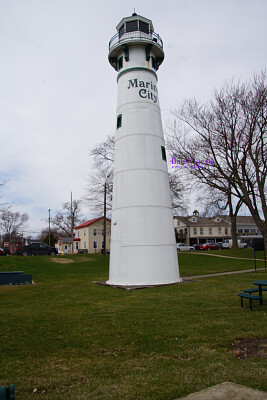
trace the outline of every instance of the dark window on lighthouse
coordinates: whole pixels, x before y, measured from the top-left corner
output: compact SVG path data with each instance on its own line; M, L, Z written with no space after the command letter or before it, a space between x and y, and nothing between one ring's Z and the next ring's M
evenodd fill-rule
M121 38L125 32L124 24L119 30L119 38Z
M119 71L123 66L123 57L120 57L118 60L118 66L117 67Z
M117 129L121 127L122 125L122 115L121 114L117 116Z
M152 56L151 58L152 60L152 67L156 70L158 70L158 64L156 59Z
M138 22L137 20L133 20L133 21L126 22L126 32L129 32L138 31Z
M162 158L162 160L167 161L166 156L166 151L164 146L161 146Z
M146 23L140 20L139 21L139 30L147 34L149 34L149 24Z

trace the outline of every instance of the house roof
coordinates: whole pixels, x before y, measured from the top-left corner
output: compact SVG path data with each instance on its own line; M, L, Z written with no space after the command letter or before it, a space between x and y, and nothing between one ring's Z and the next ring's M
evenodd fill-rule
M237 216L237 224L254 224L255 226L255 222L252 216ZM230 216L219 215L217 216L229 222L231 221Z
M68 244L72 243L72 239L71 238L67 238L63 237L65 238L59 238L56 242L57 244L60 240L62 243Z
M213 218L207 217L194 217L196 218L196 222L191 221L189 220L193 217L192 216L184 217L177 216L173 218L175 218L181 222L188 226L196 227L197 226L229 226L229 223L222 220L219 222L218 222L215 220L213 220L217 217L211 217Z
M190 221L190 219L195 216L193 215L194 216L189 216L185 217L181 216L175 216L174 218L178 220L188 226L229 226L231 222L231 220L229 216L225 215L218 215L211 217L195 217L197 221L195 222ZM244 225L249 225L251 224L256 225L252 216L237 216L237 224ZM220 218L221 220L220 222L216 222L216 218Z
M75 227L74 229L79 229L87 227L101 220L102 219L104 219L104 217L100 217L87 221L80 225ZM105 219L110 222L112 221L108 218Z

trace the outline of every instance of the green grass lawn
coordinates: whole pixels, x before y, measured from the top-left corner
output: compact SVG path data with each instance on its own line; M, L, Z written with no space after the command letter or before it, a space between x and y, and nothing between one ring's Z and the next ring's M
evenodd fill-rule
M254 260L254 250L250 248L248 249L239 249L217 250L204 252L200 251L178 253L178 257L180 266L180 270L181 276L187 276L207 274L242 270L249 269L255 269ZM264 253L263 252L256 252L256 259L261 261L256 261L256 269L265 267L264 258ZM224 258L225 257L236 257L236 259ZM214 257L218 255L223 257Z
M225 381L230 381L267 391L267 358L252 358L244 360L234 357L231 345L236 338L258 338L267 337L267 303L253 312L248 308L240 309L240 298L236 294L246 288L253 287L252 281L256 279L267 279L267 272L261 271L235 275L208 278L194 282L139 290L129 292L119 289L90 283L108 279L108 258L100 255L53 257L62 260L68 259L73 262L63 264L55 263L52 257L0 257L0 271L19 270L32 274L35 285L0 287L0 316L1 320L0 339L0 384L5 385L12 383L16 384L16 400L40 398L50 400L104 400L146 400L171 400ZM181 276L188 276L242 269L255 268L252 261L227 259L195 254L179 254L179 260ZM242 249L240 257L253 258L252 250ZM225 250L216 254L233 255L233 250Z

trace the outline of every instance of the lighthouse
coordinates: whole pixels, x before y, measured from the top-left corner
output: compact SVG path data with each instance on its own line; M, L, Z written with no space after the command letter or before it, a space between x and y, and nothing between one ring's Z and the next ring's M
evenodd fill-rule
M164 59L163 43L159 35L154 32L152 21L134 13L129 17L123 18L116 28L117 32L109 42L109 62L117 72L117 104L112 214L110 263L108 284L119 286L137 286L158 285L176 283L181 281L179 271L168 176L166 154L164 142L157 82L157 72Z

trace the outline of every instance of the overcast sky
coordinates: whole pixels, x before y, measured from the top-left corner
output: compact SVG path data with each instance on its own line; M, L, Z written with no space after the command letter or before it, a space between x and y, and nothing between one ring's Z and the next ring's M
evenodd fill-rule
M116 26L123 17L130 16L134 11L152 20L155 31L163 38L165 59L158 72L158 85L163 127L170 116L170 110L178 108L184 98L195 96L198 100L207 101L215 88L220 88L225 81L233 78L247 81L266 67L267 49L267 0L119 0L115 1L65 0L0 0L0 180L8 180L1 199L16 204L15 210L29 213L30 217L27 232L39 232L46 224L44 220L48 218L48 209L52 210L51 215L61 208L62 202L69 201L71 190L75 199L83 197L91 162L90 151L96 144L105 140L107 134L113 134L115 130L117 85L116 73L108 63L108 42L116 32ZM90 213L84 207L83 214L89 219Z

